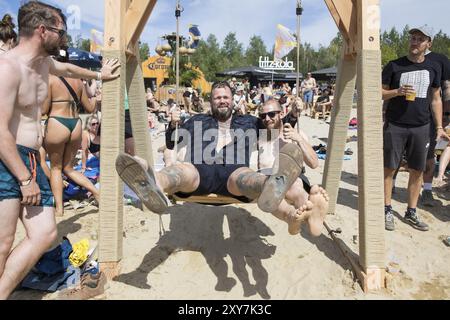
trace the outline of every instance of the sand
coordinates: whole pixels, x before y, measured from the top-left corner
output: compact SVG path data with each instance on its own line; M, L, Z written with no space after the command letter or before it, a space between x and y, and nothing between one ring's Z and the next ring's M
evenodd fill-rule
M115 281L109 281L107 299L172 299L176 300L187 299L223 300L236 299L450 299L450 248L445 246L441 239L450 233L450 192L441 192L437 207L431 208L419 207L418 213L431 228L428 232L418 231L398 219L406 207L408 174L402 171L397 178L397 190L393 200L393 208L396 212L396 230L392 232L385 231L386 251L386 266L391 266L387 278L388 288L377 292L365 294L354 278L350 264L337 248L325 229L321 236L313 239L305 228L300 235L292 236L288 234L286 224L259 210L255 204L249 204L215 207L192 204L182 204L171 207L168 212L160 217L150 212L145 212L128 205L124 210L124 244L121 264L122 276ZM356 152L344 163L336 214L327 216L328 223L334 228L341 228L340 237L354 253L358 254L357 167L357 141L346 144ZM66 236L74 243L84 238L95 238L98 226L98 213L95 208L90 207L77 211L66 211L65 217L57 218L59 237ZM322 143L328 135L329 126L325 121L301 117L301 127L309 134L312 144ZM55 299L56 295L30 290L18 290L12 295L11 299ZM320 159L320 168L306 172L313 184L321 184L324 162ZM25 235L19 223L15 243ZM163 141L161 135L153 145L155 151ZM357 135L357 130L349 130L349 136Z

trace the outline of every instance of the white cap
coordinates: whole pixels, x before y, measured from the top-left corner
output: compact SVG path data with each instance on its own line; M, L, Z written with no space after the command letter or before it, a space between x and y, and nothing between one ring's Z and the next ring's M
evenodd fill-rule
M422 26L417 28L414 28L409 31L409 34L411 34L415 32L419 32L430 38L431 42L433 40L434 34L433 29L427 25Z

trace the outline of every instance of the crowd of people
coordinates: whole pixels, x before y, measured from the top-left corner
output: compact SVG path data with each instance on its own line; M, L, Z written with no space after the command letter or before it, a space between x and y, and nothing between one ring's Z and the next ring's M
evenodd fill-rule
M299 234L301 223L306 223L312 236L320 236L328 206L328 193L318 185L310 185L303 167L318 168L318 158L304 131L299 128L298 118L302 115L314 117L318 114L329 115L333 106L334 84L318 84L309 72L298 88L285 83L261 83L252 87L247 79L239 81L235 78L213 84L209 99L204 99L199 89L187 88L182 97L159 102L150 88L146 93L149 130L163 125L165 133L166 167L154 172L146 161L135 156L128 98L125 92L125 149L116 160L117 173L147 207L155 213L163 213L168 207L167 195L188 196L215 194L234 198L242 202L257 202L260 209L287 223L288 233ZM0 111L0 206L3 216L0 221L0 299L6 299L42 255L56 240L56 216L64 215L64 190L69 182L82 187L90 196L99 202L99 189L86 173L92 170L93 157L99 164L101 124L101 82L117 79L120 65L117 60L106 60L99 72L79 68L68 62L66 18L60 9L34 0L20 6L18 17L18 35L10 15L6 15L0 23L0 75L4 81L0 89L2 105ZM409 169L408 202L404 220L419 230L425 231L430 228L420 219L416 210L422 186L422 200L425 205L433 205L431 189L435 166L435 142L449 142L450 67L448 58L431 52L433 34L427 27L412 28L409 55L390 62L383 70L383 99L385 103L384 145L385 227L391 231L395 229L391 199L397 169L406 160ZM446 170L450 157L450 145L443 143L437 180L445 183ZM12 248L18 219L23 223L27 235L16 248ZM258 155L258 170L250 169L250 155L255 144ZM203 133L212 129L214 139L199 141L197 131L199 123ZM81 112L89 114L84 123L80 117ZM255 136L254 146L251 139L253 132Z

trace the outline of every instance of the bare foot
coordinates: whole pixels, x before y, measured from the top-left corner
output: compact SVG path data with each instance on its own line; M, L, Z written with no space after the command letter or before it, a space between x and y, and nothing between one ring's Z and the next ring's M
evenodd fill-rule
M311 189L310 193L309 200L313 205L312 209L307 211L308 215L307 222L309 226L310 233L314 236L318 236L321 234L324 220L328 210L329 198L327 192L322 188L315 184Z
M312 212L313 208L313 203L309 200L297 210L294 211L293 214L288 214L286 217L286 221L288 224L288 230L289 234L294 235L299 234L300 230L301 223L306 220L310 212Z

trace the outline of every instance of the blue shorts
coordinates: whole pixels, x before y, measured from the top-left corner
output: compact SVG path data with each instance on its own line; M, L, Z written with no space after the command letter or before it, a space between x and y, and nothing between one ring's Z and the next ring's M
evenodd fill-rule
M4 163L0 159L0 201L11 199L22 199L20 187L16 178L11 173ZM54 207L54 198L48 180L43 171L39 160L36 163L36 180L41 192L41 200L40 207ZM39 159L39 153L39 152L33 149L18 145L17 148L20 156L26 167L33 171L31 160L34 154L35 159Z
M307 103L312 103L313 101L314 96L314 92L312 90L310 91L306 91L304 94L304 102Z

